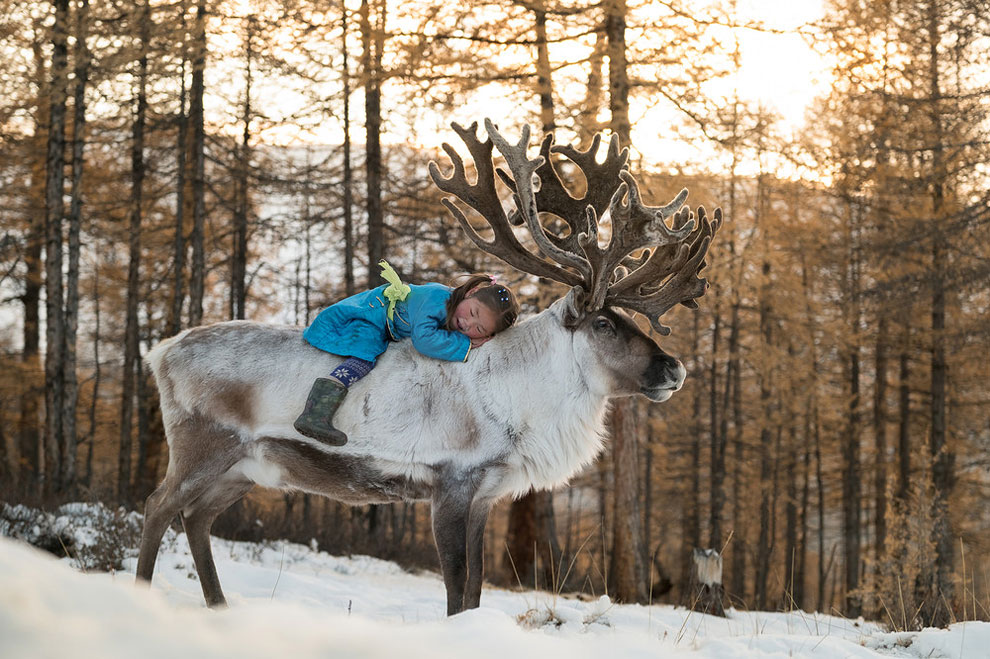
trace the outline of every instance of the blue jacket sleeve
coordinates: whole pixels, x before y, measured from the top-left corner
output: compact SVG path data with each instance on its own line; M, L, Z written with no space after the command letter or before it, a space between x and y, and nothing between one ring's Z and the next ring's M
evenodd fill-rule
M427 357L451 361L465 361L470 349L470 339L460 332L450 331L443 328L446 317L445 303L450 291L417 291L410 296L408 304L411 326L411 339L416 350Z

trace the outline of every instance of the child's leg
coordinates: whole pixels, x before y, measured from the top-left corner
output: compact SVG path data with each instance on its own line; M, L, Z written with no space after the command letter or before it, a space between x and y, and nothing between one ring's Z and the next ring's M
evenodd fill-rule
M294 423L295 430L306 436L334 446L341 446L347 442L347 435L333 426L333 417L346 395L349 386L369 372L375 366L373 362L354 357L349 357L336 367L328 378L317 378L311 389L304 410Z
M368 374L375 364L369 361L354 357L349 357L339 364L332 372L330 377L348 388L355 382Z

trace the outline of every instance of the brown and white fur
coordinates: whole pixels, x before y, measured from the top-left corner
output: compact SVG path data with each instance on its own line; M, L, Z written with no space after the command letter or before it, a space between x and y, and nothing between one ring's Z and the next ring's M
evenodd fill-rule
M146 357L157 379L170 458L164 481L148 499L137 577L150 582L163 532L177 513L181 515L208 605L225 604L211 552L209 531L215 517L257 485L321 494L351 504L414 500L431 500L434 532L446 588L449 615L479 605L483 574L483 532L490 509L499 499L562 484L597 456L602 445L608 399L640 393L655 401L665 400L684 383L685 371L680 362L666 354L622 312L606 309L593 313L581 312L572 292L543 312L503 332L460 363L438 361L418 354L408 341L392 345L369 375L353 386L334 421L349 437L346 446L330 448L300 435L291 427L315 378L327 375L340 358L317 350L303 340L301 329L238 321L193 328L159 344Z

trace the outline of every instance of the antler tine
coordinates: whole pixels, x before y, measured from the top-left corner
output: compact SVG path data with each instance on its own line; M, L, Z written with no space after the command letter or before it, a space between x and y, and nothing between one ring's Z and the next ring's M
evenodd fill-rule
M551 242L539 219L532 177L535 171L546 162L542 154L531 160L526 155L530 134L529 125L524 125L520 141L515 145L511 145L497 130L491 120L486 118L485 127L489 136L503 156L515 180L515 189L514 198L516 205L541 253L549 257L561 265L573 268L587 278L590 274L590 266L587 260L578 253L566 250Z
M621 295L630 290L635 290L644 285L661 282L675 269L684 265L690 252L689 246L698 243L698 236L706 230L703 221L696 226L690 209L686 206L673 215L672 224L675 230L693 230L683 241L661 245L644 253L645 258L641 257L637 267L631 268L625 277L618 278L609 291L614 295Z
M439 189L453 195L482 215L494 233L493 241L487 241L477 232L457 205L449 198L445 198L442 202L460 224L472 241L482 250L525 272L575 286L582 284L582 277L546 261L524 248L516 238L503 208L495 186L494 166L492 159L493 141L489 139L483 142L477 138L477 122L466 129L456 123L450 124L467 147L474 161L477 172L477 183L468 184L464 162L450 144L444 143L442 147L452 161L453 169L449 176L443 175L435 161L429 163L430 176Z
M680 228L670 229L666 224L666 220L673 216L683 205L688 195L687 189L682 189L674 199L663 207L651 207L644 204L634 177L627 171L623 171L618 174L628 190L628 204L622 204L622 188L613 195L610 209L613 225L613 234L618 236L627 253L646 247L671 244L681 241L689 235L694 228L694 223L690 222Z
M626 281L638 275L639 271L624 279L611 289L607 298L609 304L641 313L648 317L653 328L662 335L669 335L670 329L659 322L660 317L678 303L696 309L695 299L707 291L707 280L696 275L706 266L705 260L711 241L723 222L721 209L715 209L714 221L709 221L703 207L698 207L698 229L692 233L689 240L677 246L677 253L672 259L669 250L656 261L660 265L653 265L654 259L665 248L658 248L639 270L649 269L658 285L650 288L648 283L632 286Z
M540 177L541 183L540 190L536 191L537 205L538 211L543 212L548 207L547 200L540 198L549 195L555 198L562 193L563 198L576 202L563 187L552 166L550 156L550 150L555 138L553 133L546 133L541 143L539 154L543 157L544 161L534 172ZM510 188L515 189L515 181L509 173L499 168L496 173ZM520 212L516 209L509 215L510 223L516 225L524 224L525 220ZM566 221L573 231L573 222L571 218L577 216L572 213L566 213L559 216ZM582 208L578 208L579 213Z
M694 227L693 221L680 228L670 229L665 222L683 203L687 196L687 190L682 190L673 201L662 207L650 207L644 204L634 177L626 169L618 172L621 183L612 196L609 207L612 223L612 236L604 252L594 243L582 244L589 262L595 264L595 274L589 296L589 308L594 309L604 305L612 296L609 286L617 268L633 253L651 247L657 247L679 243L689 236ZM642 265L633 274L642 270ZM624 198L628 199L627 203L622 202Z
M620 182L619 175L628 168L629 147L620 148L620 138L614 133L610 140L605 159L600 163L596 160L601 141L601 134L596 134L589 148L583 152L570 145L553 146L551 152L563 155L576 164L584 175L587 183L587 191L583 199L578 202L583 206L592 205L599 217L603 215L612 197Z
M536 205L539 212L551 214L561 218L571 230L566 237L548 233L550 240L567 251L576 252L580 250L577 237L582 230L578 223L585 215L585 208L590 205L594 208L597 217L604 215L613 194L620 183L619 172L627 167L629 148L620 149L618 136L613 135L608 147L605 159L599 164L597 157L602 138L601 134L595 135L590 146L583 151L571 145L558 146L553 144L553 134L547 133L541 145L540 153L544 158L544 163L535 170L541 181L540 189L535 193ZM583 197L579 198L572 196L564 184L551 158L551 153L560 154L573 162L581 171L588 187ZM497 172L507 184L514 187L515 183L506 173ZM522 220L513 213L510 217L510 222L521 224Z

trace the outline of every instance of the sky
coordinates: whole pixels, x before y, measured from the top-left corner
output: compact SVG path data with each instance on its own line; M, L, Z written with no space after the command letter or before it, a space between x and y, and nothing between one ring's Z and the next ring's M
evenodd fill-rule
M743 68L737 84L745 94L775 107L788 127L797 127L803 123L805 110L817 94L822 93L829 79L826 63L799 34L777 34L738 30L743 56ZM740 0L738 7L740 17L758 20L771 29L789 31L821 18L823 9L821 0Z
M875 659L881 657L983 659L990 644L990 622L957 623L946 630L888 633L875 623L799 611L786 613L730 611L726 620L667 605L619 605L602 596L585 601L543 592L515 592L486 586L479 609L446 618L443 583L435 572L408 572L395 564L364 556L335 557L303 545L275 541L258 544L213 539L213 550L230 609L220 611L206 610L185 536L167 531L151 589L133 586L134 557L126 558L123 572L83 574L68 558L59 560L20 541L0 536L0 657L7 659L133 659L267 658L437 659L446 657L492 659L537 657L541 659L664 658L733 659L807 657L822 659ZM72 514L56 517L54 524L76 538L76 556L100 534L91 524L101 515L94 504L73 504Z

